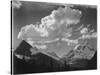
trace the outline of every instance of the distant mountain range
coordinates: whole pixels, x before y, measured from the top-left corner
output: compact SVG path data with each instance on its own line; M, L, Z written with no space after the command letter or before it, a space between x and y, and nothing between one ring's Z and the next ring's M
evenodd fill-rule
M97 67L97 59L96 50L94 50L87 45L88 44L81 46L83 45L79 45L75 50L71 50L68 54L65 55L61 58L60 58L55 54L57 53L51 52L44 53L38 52L37 54L33 55L31 54L30 49L33 47L31 46L26 42L24 41L23 40L13 53L13 70L14 72L12 73L17 74L30 73L34 73L49 72L67 71L76 70L81 70L92 69L96 69ZM16 57L16 55L21 55L24 57L20 59L21 58ZM25 56L29 57L31 59L26 59ZM38 51L37 48L34 48L34 50ZM84 50L88 50L87 52Z

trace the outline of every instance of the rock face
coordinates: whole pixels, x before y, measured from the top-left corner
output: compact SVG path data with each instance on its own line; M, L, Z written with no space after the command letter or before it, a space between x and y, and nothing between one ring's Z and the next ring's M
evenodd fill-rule
M28 44L26 43L28 42L22 41L21 43L14 52L13 55L13 70L14 72L12 73L17 74L30 73L34 73L49 72L54 72L63 71L78 70L94 69L96 69L97 68L96 63L96 51L90 48L88 49L91 51L95 51L93 56L91 58L89 57L90 58L86 57L88 58L81 57L82 53L85 53L80 51L84 51L86 49L83 47L89 47L86 45L81 47L79 46L78 45L77 50L72 50L66 55L61 58L58 59L60 60L57 60L51 57L52 56L56 57L58 58L56 54L57 53L49 53L51 56L46 55L42 53L39 53L39 52L33 55L31 55L30 48L33 48ZM22 55L23 57L24 58L19 58L15 55L20 55L18 56ZM33 49L36 51L39 51L35 49L37 48L35 48ZM25 58L28 57L29 57L29 59ZM80 55L78 58L78 54Z
M28 44L28 43L23 40L19 45L14 52L14 54L24 55L29 56L30 56L30 53L32 53L28 50L32 48L32 46Z
M95 49L90 47L89 44L86 43L86 44L76 46L78 47L74 49L76 50L71 50L68 54L63 57L62 59L66 61L66 64L71 65L69 66L73 69L71 70L76 70L79 69L77 70L81 69L79 70L83 69L87 69L91 67L92 68L94 67L95 64L95 68L96 68L97 61L96 50ZM92 66L90 66L89 62L90 63L91 63L94 65ZM87 65L89 65L89 66L88 68ZM87 63L87 61L88 61L88 62ZM91 62L91 61L92 61L93 62ZM93 64L93 63L94 63L94 64Z
M77 58L90 60L94 55L96 51L94 47L93 49L92 46L91 46L87 43L79 45L78 46L75 50L74 48L74 56L75 54L74 58Z

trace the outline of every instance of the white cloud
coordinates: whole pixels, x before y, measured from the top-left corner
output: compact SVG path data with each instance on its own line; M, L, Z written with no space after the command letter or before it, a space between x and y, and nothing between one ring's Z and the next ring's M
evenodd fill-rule
M69 46L72 44L78 44L78 40L73 40L65 38L62 39L62 40L67 42Z
M12 0L12 7L14 8L18 8L19 9L22 5L22 3L18 0Z
M49 27L54 24L55 24L56 21L53 14L50 15L45 17L41 19L41 25L43 25Z
M39 25L32 25L34 24L27 25L21 28L21 31L19 33L18 38L24 39L28 37L26 36L34 38L34 36L40 35L41 37L48 36L48 30L47 32L48 29L46 28L53 29L54 29L62 25L75 24L79 22L81 13L79 10L71 9L70 7L66 7L64 8L58 8L57 10L53 10L51 14L41 19L41 24ZM63 21L62 23L60 22Z
M67 38L72 36L72 34L70 33L65 33L65 37Z
M47 43L51 43L51 44L58 41L60 39L61 41L61 38L64 43L65 41L67 45L66 44L65 49L66 47L67 46L68 50L67 51L71 49L73 49L71 48L73 47L69 48L70 46L79 44L80 40L78 39L82 39L93 38L97 37L97 34L92 31L90 31L94 33L90 34L88 33L88 29L84 27L83 29L83 25L78 28L78 30L82 30L78 33L75 32L75 35L72 34L73 30L71 26L71 28L66 27L68 26L72 24L74 25L80 22L80 18L82 13L81 12L81 11L73 9L72 9L69 7L61 8L63 7L56 9L58 10L53 10L50 15L47 16L42 18L41 20L41 24L33 25L34 24L27 25L21 28L21 31L19 33L18 38L24 40L26 40L30 45L34 47L34 46L38 48L39 49L43 49L43 50L39 52L41 52L49 47L48 45L50 44ZM66 29L65 33L64 30L63 30L59 33L63 34L64 32L66 35L62 37L62 35L57 36L58 39L57 39L54 37L54 39L51 38L53 37L46 38L45 40L45 37L42 41L42 37L46 36L47 37L48 37L49 34L48 29L54 30L56 28L60 29L60 25L61 26L63 25L67 26L64 28L66 28L65 31ZM76 37L77 35L79 38L75 39L76 40L72 39L68 39L68 37L74 37L74 36ZM57 48L56 46L56 49L54 48L52 48L52 50L56 50L57 49L60 47ZM53 33L53 36L56 36L56 32L54 35ZM61 54L60 52L60 55L58 51L57 51L60 56ZM51 49L51 47L50 45L50 51ZM79 34L81 33L81 35L78 35ZM64 51L63 55L65 53ZM37 39L39 40L34 40ZM32 51L34 54L33 50ZM80 38L79 36L81 36ZM54 40L55 38L56 40ZM54 47L53 45L52 47ZM38 45L39 44L41 45ZM67 52L66 53L67 55Z
M81 29L80 32L81 34L85 34L88 33L88 28L85 27Z
M41 37L39 36L43 37L48 36L48 31L44 28L40 27L37 25L29 24L31 25L27 25L23 27L22 27L18 35L18 39L26 40L28 38L33 38L33 39L37 37Z
M94 33L83 35L80 37L78 38L81 39L86 39L97 38L97 32L92 32Z
M29 25L25 25L27 26L22 27L18 35L18 39L20 39L25 40L26 38L26 36L31 35L32 35L32 32L35 36L34 31L35 33L34 28L35 26L31 24ZM29 33L30 33L30 34L29 35Z
M81 11L73 9L70 9L72 8L65 6L67 7L63 8L61 7L56 10L53 10L50 15L47 16L41 19L41 25L47 26L48 27L52 26L56 27L60 26L64 24L66 25L67 24L68 25L73 24L77 24L80 20L81 15Z
M64 22L64 23L69 24L77 24L80 20L81 15L81 11L73 9L71 9L71 8L66 6L65 8L57 8L59 9L55 11L54 13L55 17L55 18L59 23L62 19Z
M26 42L27 41L31 46L35 43L34 42L32 39L33 38L27 38Z

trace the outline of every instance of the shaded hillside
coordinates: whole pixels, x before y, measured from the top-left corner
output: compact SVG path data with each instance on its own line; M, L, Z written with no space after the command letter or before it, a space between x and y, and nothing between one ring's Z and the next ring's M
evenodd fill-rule
M13 72L14 74L18 74L33 73L37 73L50 72L54 72L65 71L80 70L96 69L97 68L96 63L97 65L96 61L97 57L96 52L94 56L91 60L83 59L72 59L74 55L73 52L74 54L73 50L70 52L68 53L70 54L62 58L58 61L54 59L53 58L48 56L41 53L38 53L34 55L31 55L30 48L32 47L24 41L22 41L20 45L18 47L13 53ZM23 55L23 58L18 58L16 55L16 54ZM29 57L31 59L26 59L25 56ZM71 61L73 64L70 64ZM54 53L52 54L56 56Z

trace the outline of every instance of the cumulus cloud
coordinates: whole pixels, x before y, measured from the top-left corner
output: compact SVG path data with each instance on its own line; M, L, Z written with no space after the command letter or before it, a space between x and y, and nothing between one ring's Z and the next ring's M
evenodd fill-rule
M27 25L21 28L21 32L20 30L18 37L19 38L23 39L24 37L24 39L28 37L32 37L33 38L38 35L43 36L43 37L48 36L48 29L52 29L53 30L58 27L63 25L67 25L65 26L72 24L77 24L80 20L81 15L81 11L73 9L72 9L69 7L65 7L63 8L61 7L56 10L53 10L50 15L47 16L41 19L41 24L39 25L32 25L34 24ZM39 34L40 33L42 34Z
M85 28L82 28L80 32L81 34L85 34L88 33L88 28L84 27Z
M77 39L87 39L96 38L97 36L97 31L96 33L94 29L90 29L90 25L91 26L89 23L86 27L83 27L83 25L78 28L80 32L80 33L82 36Z
M61 7L56 10L53 10L51 14L50 15L43 18L42 17L41 24L47 26L52 26L50 25L56 26L57 24L57 26L65 24L69 25L72 24L77 24L80 20L81 15L81 11L73 9L70 9L72 8L65 6L67 7L63 8Z
M34 47L34 46L38 48L39 49L45 49L48 47L44 44L47 43L53 43L54 41L58 41L58 39L57 38L61 39L60 38L61 36L54 38L54 39L51 37L55 37L57 33L56 33L51 36L49 36L49 31L55 31L53 30L58 29L58 33L61 28L62 28L61 32L60 30L60 35L63 33L65 33L66 39L62 39L63 41L67 43L68 46L70 46L74 44L74 45L78 44L78 40L69 39L67 38L72 36L71 31L72 33L72 28L68 28L68 26L72 24L72 25L76 24L80 22L81 12L81 11L73 9L72 9L69 7L65 7L63 8L61 7L56 10L53 10L50 15L47 16L42 18L41 21L42 22L38 25L32 25L34 24L27 25L21 28L21 30L18 35L18 38L26 41L32 46ZM38 42L39 44L41 43L44 45L37 45ZM46 37L46 39L42 39L44 38ZM64 29L65 27L65 30L62 30ZM45 43L42 42L44 41ZM57 40L55 40L56 38ZM58 49L57 47L56 49ZM63 27L64 25L64 28Z
M22 3L18 0L12 0L12 7L14 8L18 8L19 9L22 5Z
M34 40L38 38L36 37L42 36L40 37L47 36L48 36L48 33L46 29L44 28L38 27L38 25L37 25L29 24L31 25L27 25L21 28L21 30L18 35L18 39L26 40L28 38L32 38Z
M68 46L70 46L72 44L78 44L78 40L66 39L64 38L63 40L67 42Z
M29 36L33 36L34 38L34 34L36 36L37 35L35 29L34 30L35 27L32 23L31 25L27 25L21 28L21 30L18 35L18 39L26 40L24 39L27 38Z
M94 33L83 35L80 37L78 38L81 39L86 39L97 38L97 32L92 32Z
M66 47L65 45L65 48L67 47L67 52L66 49L64 49L66 50L61 52L64 52L61 54L65 54L65 52L66 52L66 55L70 49L72 49L73 48L71 46L73 46L77 45L76 48L77 48L80 43L81 40L86 39L96 38L97 37L97 33L93 30L89 31L89 25L86 27L84 27L83 23L81 26L77 27L76 32L74 32L73 28L69 25L74 25L80 22L80 18L82 14L81 11L74 9L71 8L67 6L65 7L61 7L56 10L53 10L50 15L46 16L42 18L41 19L41 23L39 24L40 23L33 25L34 24L27 25L21 28L21 30L18 35L18 39L20 39L24 40L29 43L32 47L37 47L40 51L41 52L47 55L48 55L45 50L46 49L53 50L51 51L56 50L53 52L56 52L60 57L61 55L60 51L62 47L64 48L64 46L60 45L59 47L57 46L55 46L55 48L50 44L54 44L53 43L57 45L56 41L57 43L58 41L61 45L63 41L64 43L68 44L67 45ZM58 29L58 31L57 32L53 32L54 31L56 30L54 29ZM31 50L32 54L34 54L34 50ZM53 33L54 34L52 35L50 34L52 34ZM74 37L76 38L71 38ZM51 32L52 30L52 33L51 33ZM64 32L64 36L63 34ZM62 42L60 42L61 40ZM70 47L71 47L71 48L68 48ZM54 56L53 58L55 58ZM58 33L59 32L59 35ZM73 34L74 33L76 34ZM41 50L42 49L44 50Z
M72 36L72 34L70 33L65 33L65 37L67 38Z

